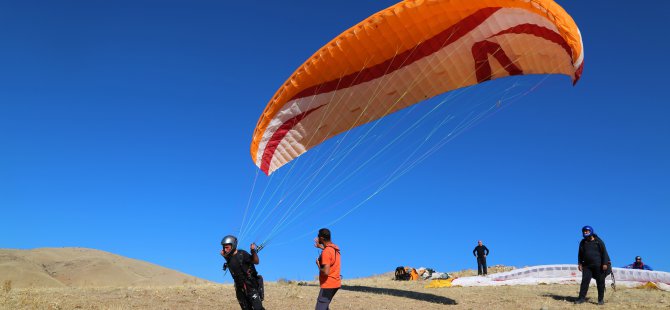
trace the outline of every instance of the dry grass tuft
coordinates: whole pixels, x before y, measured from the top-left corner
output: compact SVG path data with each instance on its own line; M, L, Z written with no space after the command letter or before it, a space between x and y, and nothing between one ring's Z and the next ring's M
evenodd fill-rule
M3 292L6 294L10 293L12 289L12 280L5 280L3 284Z

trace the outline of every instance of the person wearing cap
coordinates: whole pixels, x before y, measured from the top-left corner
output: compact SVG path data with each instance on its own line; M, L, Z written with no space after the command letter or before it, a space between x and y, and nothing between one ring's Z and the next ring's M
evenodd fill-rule
M316 259L316 264L319 270L319 275L320 289L315 308L317 310L327 310L334 296L341 286L341 276L340 272L341 266L341 257L339 248L331 240L331 231L325 227L319 230L314 246L322 250L320 256Z
M596 280L598 295L598 305L604 305L605 278L611 265L610 259L604 242L594 233L594 229L590 226L583 226L582 231L583 239L580 241L578 253L578 268L582 273L582 279L578 298L574 304L579 304L584 303L592 277Z
M624 268L631 269L651 270L653 270L650 265L645 264L642 262L642 258L640 256L636 256L635 261L635 262L626 266L624 266Z
M223 268L229 270L233 279L236 292L236 296L242 310L263 310L262 301L263 297L262 286L262 277L259 276L254 265L259 265L259 258L256 250L256 246L253 242L250 246L250 253L237 248L237 237L229 235L222 239L221 243L222 247L220 254L225 258L226 262Z

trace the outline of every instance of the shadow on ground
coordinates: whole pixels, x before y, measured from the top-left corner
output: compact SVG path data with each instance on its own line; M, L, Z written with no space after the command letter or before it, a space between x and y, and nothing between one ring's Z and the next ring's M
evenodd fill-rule
M434 303L440 304L451 305L455 305L457 304L455 300L445 297L432 294L423 293L411 291L400 290L396 289L382 288L363 286L342 285L341 290L369 293L377 294L388 295L407 298Z
M549 297L555 299L553 300L561 301L565 301L569 302L574 303L578 298L574 296L567 296L551 294L546 294L542 296L545 297Z

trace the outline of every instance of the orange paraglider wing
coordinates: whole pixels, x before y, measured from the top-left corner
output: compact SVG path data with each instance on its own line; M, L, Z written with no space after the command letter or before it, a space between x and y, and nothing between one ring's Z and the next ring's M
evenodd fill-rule
M583 47L580 33L572 18L557 4L549 0L417 0L400 2L371 16L338 36L320 49L295 71L268 103L255 128L251 148L251 156L258 167L268 175L280 167L313 147L338 134L442 93L502 77L526 74L562 74L570 76L575 84L583 71Z

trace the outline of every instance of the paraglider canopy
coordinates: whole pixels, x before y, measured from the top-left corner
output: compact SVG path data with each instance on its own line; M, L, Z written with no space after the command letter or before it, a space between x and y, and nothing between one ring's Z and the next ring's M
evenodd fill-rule
M458 1L439 0L435 1L404 1L374 14L338 36L321 48L295 71L277 91L266 107L255 128L251 145L251 156L258 167L268 175L313 147L336 135L442 93L494 79L515 75L536 74L563 74L569 76L575 84L582 74L584 56L580 32L572 19L558 4L550 0L500 0Z

